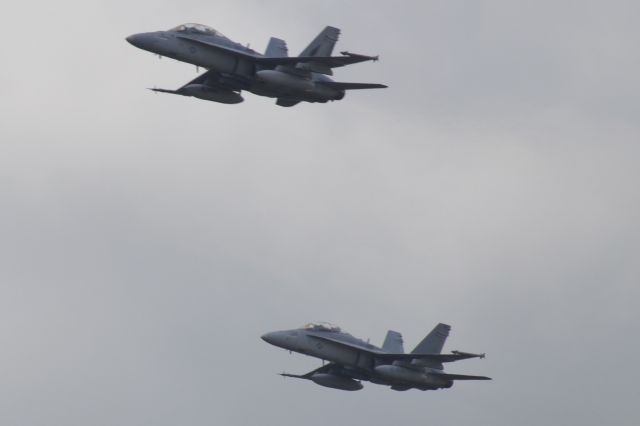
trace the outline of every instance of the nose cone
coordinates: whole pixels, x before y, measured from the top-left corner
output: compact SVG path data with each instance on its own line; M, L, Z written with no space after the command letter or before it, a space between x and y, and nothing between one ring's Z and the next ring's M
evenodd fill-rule
M275 346L285 348L289 345L287 345L286 333L281 331L276 331L274 332L270 332L263 335L261 337L264 341Z
M134 34L127 37L126 36L126 41L133 45L137 47L139 43L139 34Z
M273 344L275 335L277 333L271 332L267 333L266 333L261 336L261 339L268 343Z
M155 39L152 34L148 33L140 33L127 36L125 40L134 46L145 50L149 50L154 43Z

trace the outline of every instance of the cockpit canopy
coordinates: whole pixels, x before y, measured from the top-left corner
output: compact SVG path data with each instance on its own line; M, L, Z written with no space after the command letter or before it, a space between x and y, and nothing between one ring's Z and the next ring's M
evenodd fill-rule
M199 34L203 34L222 37L227 38L223 34L208 26L202 24L192 23L187 23L178 26L169 30L173 32L182 32Z
M341 331L340 327L331 324L326 322L312 322L304 325L302 328L306 330L320 331L341 332Z

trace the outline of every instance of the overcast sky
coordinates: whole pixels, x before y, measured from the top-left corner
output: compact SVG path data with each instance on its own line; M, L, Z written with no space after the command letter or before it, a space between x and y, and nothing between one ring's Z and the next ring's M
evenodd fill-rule
M14 3L3 8L0 80L0 419L2 426L201 425L544 425L638 424L640 257L640 103L639 5L637 1L251 1L71 1ZM337 49L381 56L381 61L339 69L335 79L389 84L389 89L351 92L340 102L280 108L270 99L247 94L242 105L224 105L183 97L151 94L145 87L176 88L196 76L195 67L138 50L124 41L129 34L170 28L184 22L201 22L261 51L271 35L288 40L291 55L299 52L327 24L343 29ZM446 349L487 352L487 359L450 364L447 371L492 376L493 382L462 382L447 390L397 392L368 383L361 392L348 393L277 376L278 372L304 373L321 365L319 360L285 352L259 340L263 332L296 327L310 320L328 320L379 345L389 327L402 332L409 350L439 321L453 325Z

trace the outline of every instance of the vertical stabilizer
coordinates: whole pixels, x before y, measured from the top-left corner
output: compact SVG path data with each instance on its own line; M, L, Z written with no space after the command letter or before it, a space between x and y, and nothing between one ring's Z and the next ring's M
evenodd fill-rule
M264 56L267 57L288 57L288 49L285 41L274 37L271 37L266 48Z
M326 57L331 56L332 52L340 34L340 30L337 28L328 26L301 52L300 56L321 56Z
M416 347L412 352L415 354L440 354L447 338L451 327L443 323L439 323Z
M402 335L398 332L390 330L387 333L386 337L382 346L382 350L388 353L404 353L403 340Z

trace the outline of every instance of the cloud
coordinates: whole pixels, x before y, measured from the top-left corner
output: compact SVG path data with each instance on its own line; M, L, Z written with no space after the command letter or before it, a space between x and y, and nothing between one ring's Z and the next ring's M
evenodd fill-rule
M13 33L30 26L18 42L2 46L7 65L0 76L6 94L0 100L1 287L3 407L0 414L2 424L248 424L403 423L584 424L611 422L631 426L638 346L633 340L637 297L640 199L638 189L637 71L635 2L523 4L508 2L298 3L279 2L85 3L45 6L37 17L21 7L6 28ZM145 86L175 87L196 75L193 67L146 54L128 45L123 37L138 31L172 27L182 21L202 21L260 50L270 35L284 36L295 53L327 23L343 29L339 48L381 55L381 62L337 70L338 80L390 83L389 90L354 93L336 104L276 108L269 99L248 95L245 104L231 106L147 93ZM307 372L319 362L269 347L258 338L265 331L294 327L310 320L332 320L354 334L380 344L388 327L402 331L409 349L439 320L453 324L448 349L487 351L487 360L450 365L450 371L492 375L491 383L462 383L447 391L398 393L372 385L350 395L301 382L280 380L275 372Z

